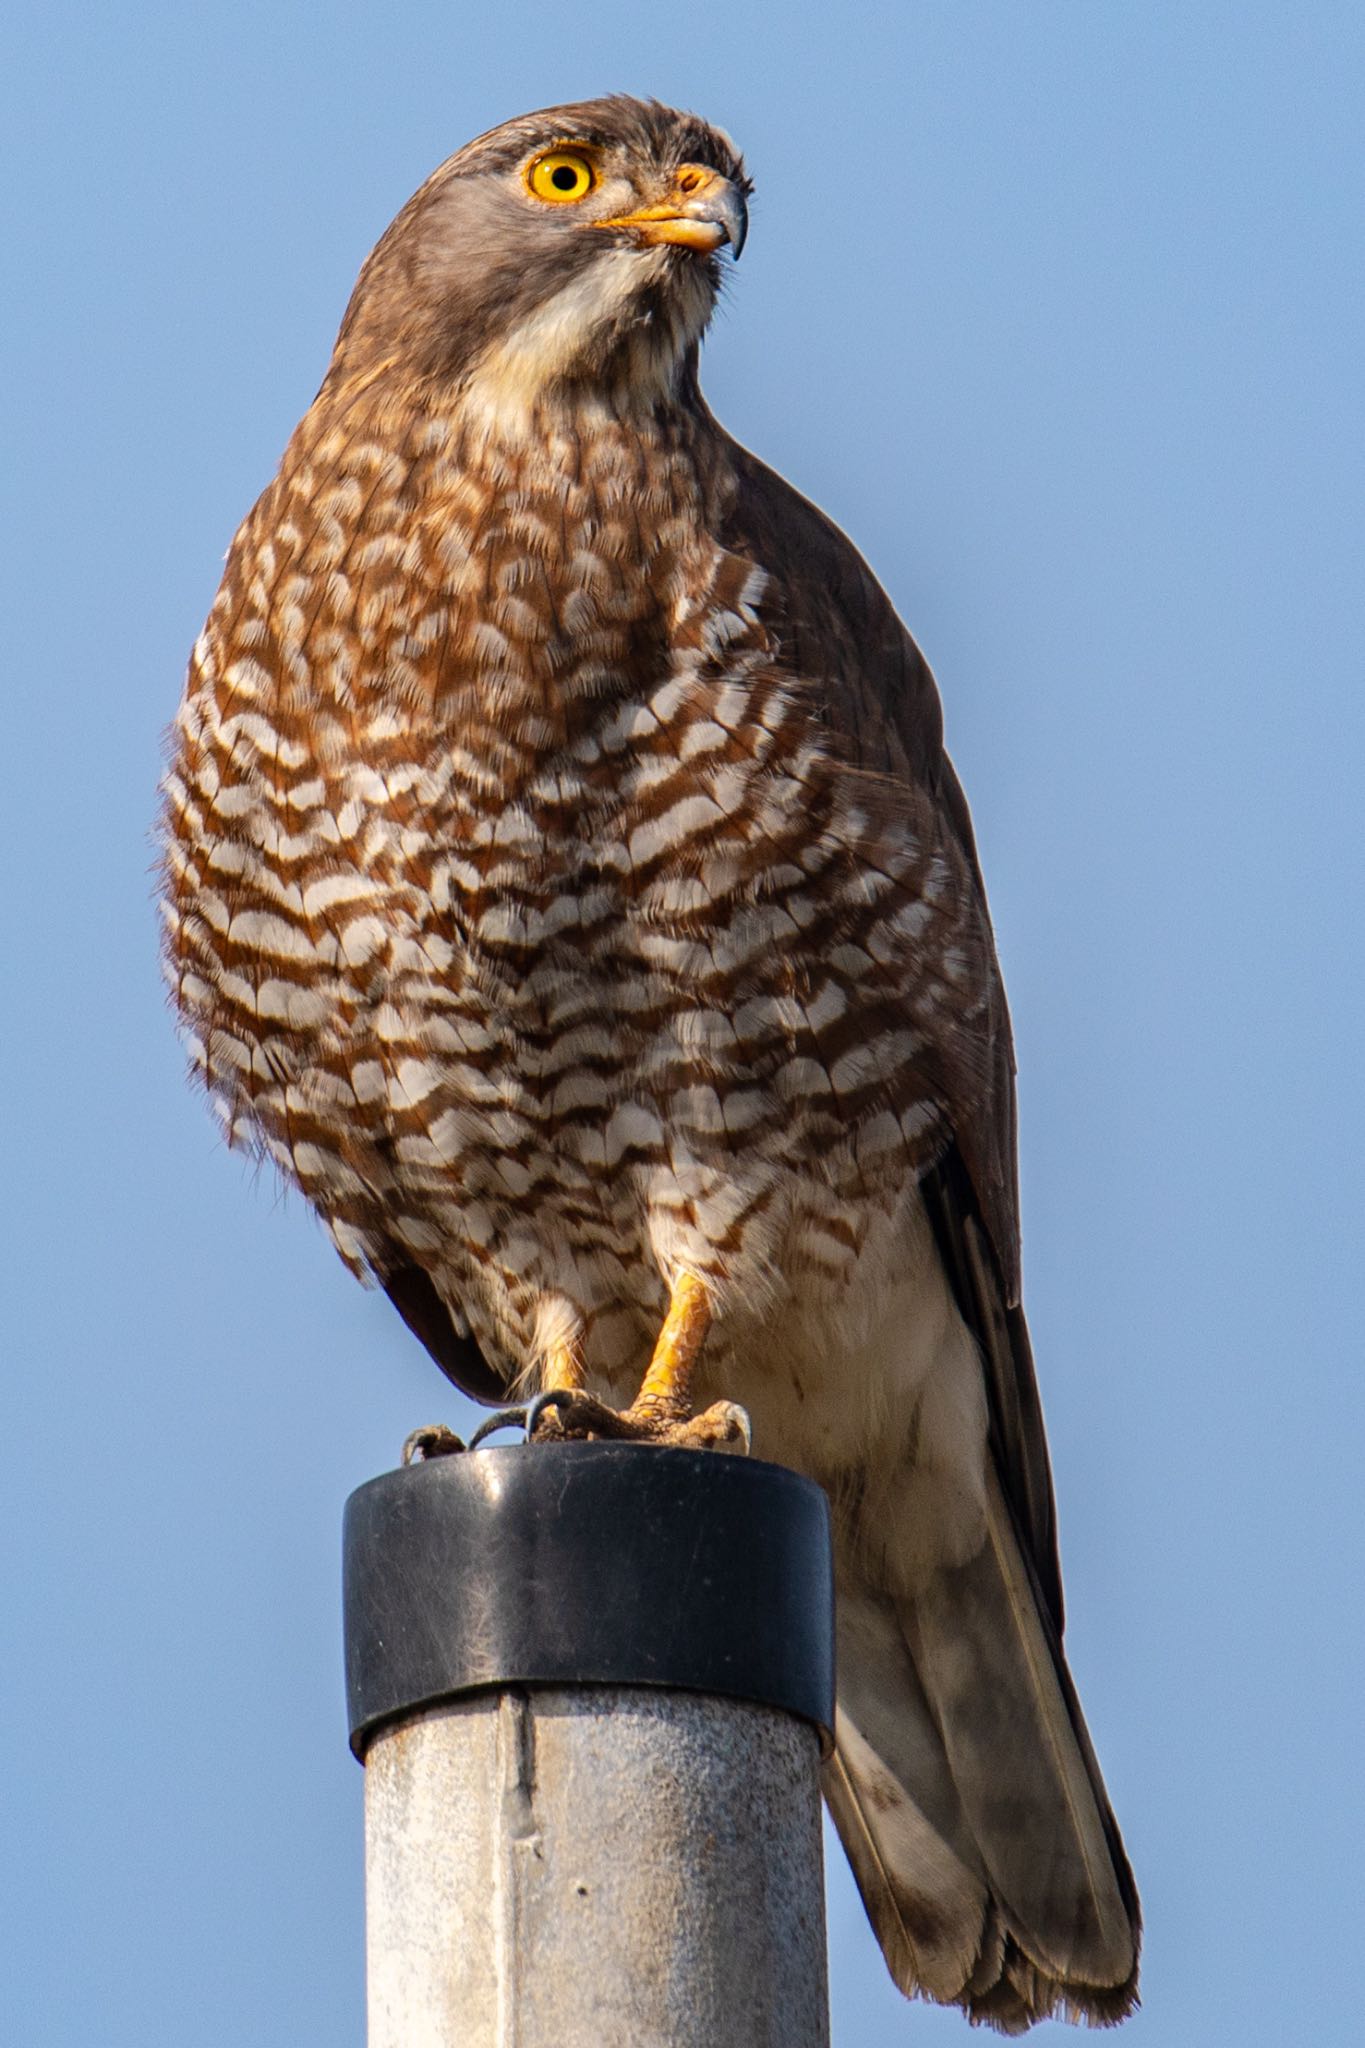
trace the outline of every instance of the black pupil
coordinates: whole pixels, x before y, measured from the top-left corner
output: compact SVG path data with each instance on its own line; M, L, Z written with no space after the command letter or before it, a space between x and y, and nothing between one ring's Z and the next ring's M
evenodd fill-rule
M551 181L555 188L563 192L572 191L579 183L579 171L566 163L555 167L551 173Z

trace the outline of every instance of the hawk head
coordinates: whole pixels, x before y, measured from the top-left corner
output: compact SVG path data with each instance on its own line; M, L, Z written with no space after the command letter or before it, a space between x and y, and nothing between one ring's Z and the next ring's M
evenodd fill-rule
M459 384L497 413L526 409L568 387L595 389L613 398L664 399L676 393L712 311L719 286L718 252L727 245L737 258L746 235L748 182L738 153L725 135L691 114L620 96L552 108L507 122L465 146L436 171L395 219L363 268L339 335L331 377L347 380L392 366L402 375Z

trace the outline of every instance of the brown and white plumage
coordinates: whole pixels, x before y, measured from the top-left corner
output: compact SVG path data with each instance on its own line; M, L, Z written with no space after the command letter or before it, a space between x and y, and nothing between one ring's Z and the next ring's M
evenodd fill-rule
M452 1379L483 1400L536 1381L567 1356L604 1399L634 1384L681 1275L703 1282L713 1318L696 1386L749 1409L759 1450L818 1476L835 1501L840 1592L840 1732L827 1795L896 1981L1012 2031L1051 2011L1117 2020L1136 1997L1137 1898L1065 1664L1050 1470L1019 1291L1013 1076L1008 1020L965 800L945 754L934 681L880 588L842 533L718 428L699 395L695 354L717 291L717 248L743 238L744 171L730 143L695 117L618 98L523 117L461 150L408 203L363 269L325 383L239 536L192 664L165 795L168 968L195 1062L233 1137L265 1151L311 1199L353 1271L379 1283Z

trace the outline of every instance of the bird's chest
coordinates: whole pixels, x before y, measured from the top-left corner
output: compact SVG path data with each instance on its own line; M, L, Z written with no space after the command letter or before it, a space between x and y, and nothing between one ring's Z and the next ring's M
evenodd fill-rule
M563 1252L601 1266L592 1290L613 1296L668 1243L700 1259L706 1244L741 1241L780 1262L793 1181L867 1187L884 1159L903 1172L906 1104L886 1105L888 1061L909 1059L903 1020L868 1002L869 953L852 942L868 914L869 882L848 851L860 826L798 688L778 662L763 615L762 570L712 540L699 481L678 449L635 450L633 476L612 451L566 455L552 488L496 487L467 464L444 478L439 443L403 471L340 477L327 504L293 502L289 478L239 542L193 669L169 793L170 953L181 1013L232 1132L262 1144L323 1213L352 1263L372 1264L395 1233L419 1256L459 1268L553 1273ZM816 1230L838 1248L848 1190L834 1189ZM907 890L880 855L880 884Z
M612 1156L601 1130L626 1100L686 1076L717 1037L718 976L728 1002L751 981L773 918L759 907L764 867L783 861L784 824L803 824L799 737L758 616L761 574L710 538L701 481L680 448L594 441L556 452L534 487L432 432L403 466L352 443L322 494L307 464L291 466L240 536L193 667L170 792L171 950L181 1008L234 1128L258 1133L297 1176L301 1126L344 1122L348 1148L381 1133L392 1150L429 1138L454 1162L505 1155L511 1133L534 1126L554 1157Z
M510 1157L532 1158L542 1191L666 1153L670 1140L713 1153L781 1119L781 1075L809 1027L801 1002L814 991L799 946L814 791L782 738L778 689L739 660L713 674L673 648L663 671L550 745L527 747L498 764L471 734L429 733L419 764L382 773L368 759L348 801L364 796L364 825L354 871L368 890L340 909L334 934L347 997L318 1022L317 1043L346 1049L357 1094L373 1091L391 1132L426 1133L468 1182L505 1181Z

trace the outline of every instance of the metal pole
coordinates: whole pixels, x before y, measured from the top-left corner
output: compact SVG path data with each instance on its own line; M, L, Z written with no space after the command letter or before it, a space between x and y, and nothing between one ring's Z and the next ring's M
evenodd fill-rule
M353 1749L365 1760L369 2048L828 2048L819 1789L820 1748L832 1721L832 1601L826 1502L819 1489L785 1470L751 1460L613 1444L563 1444L461 1453L385 1475L351 1497L346 1524L347 1665Z

